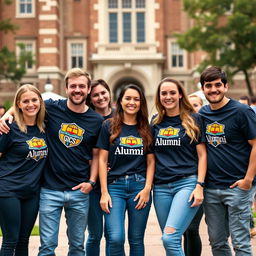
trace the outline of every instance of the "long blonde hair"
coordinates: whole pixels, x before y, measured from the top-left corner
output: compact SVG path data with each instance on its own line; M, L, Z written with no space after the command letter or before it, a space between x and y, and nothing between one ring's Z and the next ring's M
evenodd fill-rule
M19 88L16 93L13 104L14 108L14 114L15 120L21 132L27 133L27 125L26 125L24 120L23 113L19 107L18 104L22 95L23 94L29 91L31 91L37 94L39 98L40 102L40 109L36 117L36 124L40 131L44 133L45 131L45 125L44 121L45 117L45 105L39 90L34 86L30 84L25 84L20 87Z
M186 133L189 137L191 139L190 144L194 141L198 141L199 136L200 134L200 130L196 122L192 116L191 114L196 112L194 110L188 99L188 97L182 85L176 80L169 77L167 77L160 82L157 89L157 93L155 99L155 103L158 114L154 119L152 123L155 124L159 124L163 119L166 114L166 111L160 101L160 90L163 83L168 82L174 83L176 85L180 95L182 95L182 96L179 101L180 116L181 122L182 120L182 125L185 129Z

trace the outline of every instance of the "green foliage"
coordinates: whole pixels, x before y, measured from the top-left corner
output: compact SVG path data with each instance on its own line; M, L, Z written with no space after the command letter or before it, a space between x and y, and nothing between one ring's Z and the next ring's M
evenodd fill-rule
M199 66L198 71L200 72L209 65L214 65L224 67L231 79L237 72L243 72L245 76L249 93L251 95L253 94L249 78L252 70L256 67L256 49L255 45L256 39L256 0L183 0L184 5L184 9L193 20L193 27L183 34L176 34L180 46L190 52L201 50L207 52L207 57Z
M39 227L36 225L35 225L32 230L31 235L32 236L39 236ZM0 228L0 236L2 236L2 232Z
M21 56L17 57L15 52L9 50L7 46L3 46L0 50L0 81L3 79L9 79L16 82L17 81L21 80L22 76L26 73L26 63L30 64L34 62L32 54L30 52L26 52L25 49L24 45L20 44L19 46L20 50L20 55ZM4 20L0 20L0 32L7 33L12 32L10 33L15 33L15 32L19 27L11 22L11 19L6 19ZM12 3L12 1L10 0L5 0L4 3L8 5Z

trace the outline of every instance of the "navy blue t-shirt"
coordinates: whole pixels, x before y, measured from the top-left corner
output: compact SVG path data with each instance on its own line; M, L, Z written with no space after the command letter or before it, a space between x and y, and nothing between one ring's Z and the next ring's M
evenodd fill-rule
M247 171L251 149L251 145L247 141L256 138L256 116L252 109L248 106L240 103L232 99L230 99L228 103L223 107L217 110L211 110L210 106L208 105L201 108L200 113L202 115L204 123L206 138L206 142L208 154L208 165L206 179L206 186L209 188L218 188L223 189L227 188L236 181L243 178Z
M49 155L44 174L44 179L43 186L50 189L62 191L69 190L82 182L88 181L90 174L90 167L89 162L92 158L92 150L95 146L103 118L90 108L84 113L76 113L67 108L67 100L60 100L56 101L50 100L45 101L47 113L46 120L46 133L48 140Z
M190 144L190 138L186 135L185 128L182 126L180 117L179 115L174 117L164 116L162 123L157 124L152 126L154 142L154 152L156 159L156 168L154 180L154 184L164 184L172 182L180 179L184 177L198 173L198 160L196 148L196 144L204 142L204 137L200 136L197 143L194 141ZM201 128L202 122L200 116L197 114L193 114L194 119L195 119L200 129Z
M122 176L134 174L142 174L145 178L146 172L146 154L149 152L145 152L143 146L143 141L139 133L136 125L131 125L123 124L122 126L120 135L113 141L113 144L110 144L109 137L110 139L110 120L106 120L103 124L101 130L97 143L97 147L105 150L109 151L108 158L109 167L110 169L108 173L108 183L110 183L115 179Z
M16 196L22 198L27 198L33 196L39 191L41 175L45 164L48 152L45 134L40 132L37 126L27 126L27 134L20 131L16 123L15 122L10 125L10 132L7 134L0 135L0 151L2 155L0 159L0 197L5 197Z

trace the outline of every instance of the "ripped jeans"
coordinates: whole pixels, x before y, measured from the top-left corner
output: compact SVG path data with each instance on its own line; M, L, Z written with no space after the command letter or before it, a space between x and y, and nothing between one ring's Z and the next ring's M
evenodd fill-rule
M208 233L213 255L216 256L230 256L232 255L228 240L228 239L231 234L231 239L234 251L236 256L250 256L252 255L250 239L250 227L251 209L253 188L250 190L243 190L238 187L233 188L221 189L205 189L205 193L204 208L206 221L208 228Z
M190 196L196 185L197 179L197 175L192 175L167 184L154 185L153 195L154 203L158 221L163 234L162 236L163 244L165 248L167 256L185 256L181 243L183 234L191 222L197 211L199 207L191 207L192 202L188 202ZM165 228L169 227L174 229L174 231L167 234Z

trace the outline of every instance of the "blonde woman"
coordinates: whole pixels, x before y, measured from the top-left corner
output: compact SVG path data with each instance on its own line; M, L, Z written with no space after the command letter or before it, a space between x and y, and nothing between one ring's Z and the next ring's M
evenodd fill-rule
M45 136L44 126L45 106L39 91L33 85L25 84L18 89L14 101L14 109L15 122L9 125L11 129L9 133L0 136L0 150L1 154L0 163L0 224L3 234L3 239L0 254L5 256L14 255L24 256L28 255L28 247L29 237L37 216L39 204L39 199L40 179L48 151Z
M200 134L200 119L189 102L188 98L185 91L179 82L170 78L165 78L158 86L156 98L156 106L158 114L152 119L154 143L154 151L156 159L156 169L154 183L153 198L159 224L163 233L163 242L167 256L178 256L185 255L182 249L181 242L182 235L189 225L196 213L203 200L203 190L207 159L205 145Z

